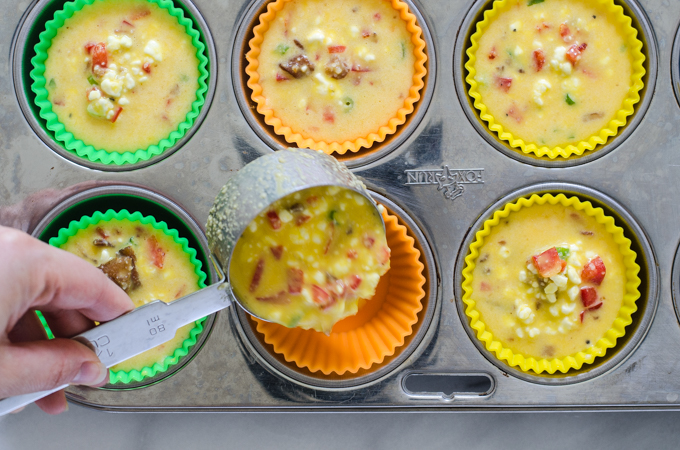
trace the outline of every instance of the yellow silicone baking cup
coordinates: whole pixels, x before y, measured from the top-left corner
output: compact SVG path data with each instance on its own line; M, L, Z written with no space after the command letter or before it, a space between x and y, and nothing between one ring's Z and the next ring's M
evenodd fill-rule
M347 372L355 373L361 369L368 369L394 354L395 350L404 345L405 338L411 334L413 326L418 320L418 314L422 309L422 300L426 294L423 288L425 282L424 267L420 260L420 252L415 246L415 242L404 225L399 224L397 217L384 211L383 218L385 222L387 243L391 250L390 269L381 279L372 298L362 303L357 314L337 322L329 335L312 330L286 327L254 318L257 331L262 334L266 343L272 345L276 353L283 355L286 361L295 363L299 367L315 372L321 371L325 375L334 374L341 375Z
M322 151L328 154L337 153L343 156L347 151L357 152L363 148L369 148L376 142L383 142L388 135L394 134L399 126L405 123L407 116L414 111L414 105L420 98L420 92L424 85L424 78L427 71L425 67L427 56L424 51L426 42L421 38L422 30L417 24L416 16L409 12L408 5L400 0L389 0L395 10L399 11L401 19L407 23L407 29L411 34L411 41L414 45L415 65L415 71L412 79L413 83L403 105L387 123L367 136L341 142L316 141L293 130L282 121L267 104L262 88L259 82L260 77L258 71L259 63L258 58L261 52L260 46L271 23L289 0L276 0L267 5L267 11L259 16L259 24L253 28L254 36L249 42L250 49L246 54L247 66L245 71L249 78L246 85L252 90L251 98L257 105L257 112L263 116L265 123L273 127L275 133L284 137L287 142L294 143L301 148L308 148Z
M532 371L539 374L545 372L552 374L558 371L565 373L571 369L580 369L583 365L594 362L595 357L605 356L606 350L615 346L618 338L624 336L626 327L632 323L632 315L637 309L636 300L641 296L638 288L640 284L639 272L640 268L636 261L637 254L631 249L631 241L624 236L623 228L617 226L613 218L604 214L603 208L595 207L588 201L582 201L575 197L568 197L563 194L553 195L549 194L539 195L535 194L528 198L521 198L515 202L506 204L502 210L496 211L491 219L485 221L481 230L477 232L475 241L471 244L469 253L465 259L466 266L463 270L463 301L466 306L465 313L468 317L470 326L476 333L478 339L484 343L487 350L512 367L516 367L525 372ZM619 313L612 326L594 345L587 349L562 358L540 359L516 353L502 345L480 319L480 315L476 308L472 286L475 263L485 239L491 232L491 228L499 224L501 220L508 217L512 213L535 204L542 205L547 203L554 205L559 203L564 206L573 208L595 218L598 223L603 224L618 246L624 260L626 279L625 292Z
M511 6L509 0L496 0L491 9L484 12L484 19L476 24L476 31L470 38L471 44L466 51L468 60L465 65L468 72L466 80L470 87L469 94L474 100L474 107L479 110L481 119L487 122L489 129L497 134L500 139L508 142L511 147L518 148L525 154L534 154L539 157L546 157L553 159L559 157L568 158L573 155L580 156L587 150L594 150L597 145L605 144L608 137L617 135L617 130L625 125L628 117L634 113L634 105L640 101L639 93L644 85L642 79L646 72L643 66L645 59L642 49L643 44L637 37L638 31L632 24L631 18L625 15L622 7L615 4L613 0L593 0L606 8L611 19L621 24L633 59L632 64L631 85L622 107L599 133L593 135L586 141L581 141L576 145L570 144L563 148L559 146L552 148L545 146L538 147L535 143L527 143L503 128L488 111L477 88L478 84L475 80L476 71L474 67L476 60L476 52L479 46L478 41L492 20Z

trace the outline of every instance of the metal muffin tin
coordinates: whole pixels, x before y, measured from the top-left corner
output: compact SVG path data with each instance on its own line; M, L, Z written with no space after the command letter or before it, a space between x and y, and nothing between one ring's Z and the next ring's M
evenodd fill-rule
M677 48L672 52L670 42L677 31L680 3L649 0L620 0L643 36L648 65L644 95L628 125L603 148L578 159L559 163L532 160L498 147L469 106L463 77L461 55L474 17L491 3L460 0L413 1L423 25L429 32L430 75L416 117L383 149L348 161L376 197L399 215L423 247L429 282L428 311L413 339L395 359L368 375L348 380L318 380L279 364L248 333L247 324L237 312L218 312L210 335L192 360L171 377L144 388L115 391L74 387L68 389L70 400L95 408L112 411L304 411L375 410L386 411L662 409L680 409L680 379L675 372L680 360L680 329L671 287L677 291L679 272L671 273L680 235L680 211L675 207L678 192L677 149L680 142L676 128L680 112L672 91L670 61L677 67ZM526 186L539 190L550 180L549 189L564 189L597 201L633 233L646 266L647 287L638 304L643 306L619 347L610 350L604 363L556 380L521 375L487 357L468 334L456 293L461 254L467 251L465 243L477 222L499 199L520 196ZM113 172L109 167L85 168L50 150L24 113L23 79L16 76L21 59L22 34L45 0L20 3L4 2L0 41L11 49L5 68L14 75L0 79L0 217L0 223L33 231L37 222L62 201L87 184L134 184L169 197L200 224L205 223L215 195L237 169L282 145L269 141L244 99L241 66L245 24L251 24L262 3L228 0L184 2L200 13L216 44L210 69L217 72L214 100L202 123L180 149L133 171Z

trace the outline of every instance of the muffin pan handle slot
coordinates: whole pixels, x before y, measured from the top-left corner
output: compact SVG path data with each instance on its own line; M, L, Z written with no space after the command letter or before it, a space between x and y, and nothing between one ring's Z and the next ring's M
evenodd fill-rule
M495 381L490 375L481 373L433 373L411 372L403 377L402 382L402 388L407 395L415 398L430 399L434 398L441 399L445 401L452 401L458 397L484 397L489 395L495 390Z

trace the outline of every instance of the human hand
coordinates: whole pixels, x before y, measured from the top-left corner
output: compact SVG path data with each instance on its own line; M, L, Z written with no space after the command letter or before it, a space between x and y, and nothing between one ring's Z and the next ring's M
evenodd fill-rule
M127 295L100 271L76 256L41 242L20 231L0 226L0 398L52 389L65 384L77 384L102 387L108 380L108 371L89 347L68 338L94 327L93 321L105 322L133 309L134 305ZM35 402L44 412L57 414L67 410L64 391L59 391ZM36 308L43 313L56 339L46 340L44 331L35 313Z

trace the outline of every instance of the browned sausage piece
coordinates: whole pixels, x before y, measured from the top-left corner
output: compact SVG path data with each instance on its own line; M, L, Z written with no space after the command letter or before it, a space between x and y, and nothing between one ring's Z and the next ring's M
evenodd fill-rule
M325 70L328 75L335 79L342 79L346 77L350 70L350 66L342 59L337 56L332 56L329 61L325 66Z
M314 66L305 55L297 55L284 64L279 64L279 67L291 75L296 79L301 77L314 71Z
M132 248L128 246L120 250L117 254L115 258L97 267L101 270L115 283L122 289L128 293L140 286L139 275L135 266L136 258Z

